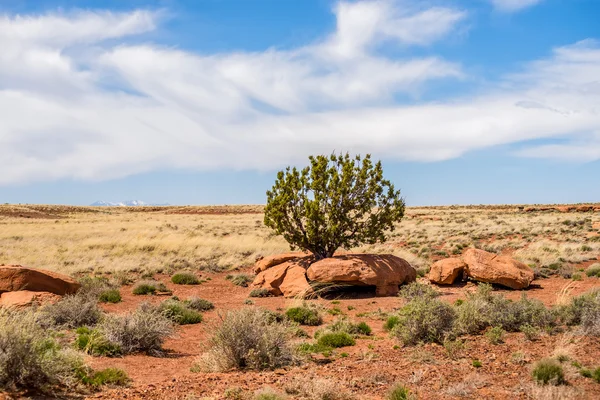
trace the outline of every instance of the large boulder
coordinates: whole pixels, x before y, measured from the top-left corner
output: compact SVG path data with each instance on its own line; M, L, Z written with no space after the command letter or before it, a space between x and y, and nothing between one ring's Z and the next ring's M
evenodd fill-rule
M24 290L22 291L5 292L0 295L0 307L13 307L20 308L30 306L34 304L40 304L53 303L60 300L61 296L53 293L45 292L39 292Z
M285 253L268 256L261 259L256 262L254 270L254 273L257 274L277 265L279 265L291 260L305 257L308 254L299 252L288 252L290 253Z
M523 289L528 287L534 278L534 273L528 266L518 261L506 256L502 256L477 249L469 249L463 254L463 259L467 266L465 271L468 276L477 281L496 284L508 287L514 289Z
M398 257L391 255L349 254L325 259L313 263L307 270L307 278L312 282L335 284L341 284L361 286L376 286L376 296L389 296L396 295L401 284L416 281L416 270L406 261Z
M428 279L433 283L445 285L452 285L458 277L463 275L464 270L467 266L463 260L459 258L448 258L437 261L433 264L428 275Z
M286 297L303 297L313 292L306 278L306 266L301 263L294 261L289 261L271 267L261 272L259 272L251 286L254 289L266 289L274 296L282 295Z
M81 286L79 283L67 276L49 271L28 268L17 265L0 265L0 293L26 290L34 292L47 292L59 295L74 294Z

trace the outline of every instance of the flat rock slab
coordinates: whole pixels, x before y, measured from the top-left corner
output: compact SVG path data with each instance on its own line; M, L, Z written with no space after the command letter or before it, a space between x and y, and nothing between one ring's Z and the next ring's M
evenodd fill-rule
M376 286L376 296L392 296L398 294L400 284L416 281L416 270L406 261L398 257L391 255L355 254L347 254L324 259L311 264L307 271L307 276L310 282L364 286Z
M307 253L297 252L288 252L290 253L285 253L268 256L261 259L256 262L254 270L254 273L257 274L277 265L296 259L302 258L307 256Z
M60 300L61 296L53 293L45 292L39 292L23 290L23 291L4 292L0 296L0 307L13 307L20 308L30 306L34 304L40 304L53 303Z
M467 265L466 272L468 276L477 281L501 285L513 289L525 289L530 285L534 278L534 271L526 265L509 257L502 256L477 249L468 249L463 256L463 260Z
M445 285L452 285L458 277L462 275L468 265L460 258L448 258L437 261L433 264L428 275L428 279L433 283Z
M0 268L0 293L7 292L23 291L23 290L35 292L47 292L59 295L74 294L81 286L80 284L68 276L49 271L28 268L17 265L2 265Z

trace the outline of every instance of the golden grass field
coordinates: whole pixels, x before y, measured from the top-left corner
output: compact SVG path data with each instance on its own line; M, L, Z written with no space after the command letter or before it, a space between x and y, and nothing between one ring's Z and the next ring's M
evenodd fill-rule
M20 206L2 205L0 209L0 263L17 264L57 271L69 274L90 273L142 273L171 272L178 269L225 270L253 264L257 257L283 252L289 249L288 244L264 226L261 206L152 207L130 208L75 207L69 206ZM498 253L509 254L537 269L547 268L567 274L572 273L570 265L594 259L600 254L600 237L598 233L600 212L525 212L517 206L441 207L407 208L406 214L386 243L346 251L389 253L405 258L420 271L427 270L433 260L461 253L463 248L476 247Z

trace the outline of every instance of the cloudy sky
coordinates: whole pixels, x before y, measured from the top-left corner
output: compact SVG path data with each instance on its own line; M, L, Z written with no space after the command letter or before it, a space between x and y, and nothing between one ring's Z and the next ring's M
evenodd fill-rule
M383 161L385 174L402 190L408 204L546 203L600 201L600 3L596 0L369 0L357 1L299 0L135 0L131 1L15 0L0 2L0 202L89 204L99 199L113 201L133 199L170 204L263 203L277 170L289 165L304 166L308 155L336 152L368 153Z

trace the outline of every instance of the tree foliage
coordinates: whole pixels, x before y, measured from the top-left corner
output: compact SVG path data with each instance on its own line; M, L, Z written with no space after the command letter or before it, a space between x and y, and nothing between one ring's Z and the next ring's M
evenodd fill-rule
M364 244L372 244L385 241L386 232L394 230L394 223L403 218L405 205L403 200L390 181L384 179L381 162L373 163L369 154L362 159L359 155L353 158L347 153L338 155L334 154L327 156L322 155L309 157L310 165L301 170L289 167L284 171L279 172L273 188L267 192L267 203L264 221L266 225L285 238L293 248L299 248L313 253L317 259L331 257L339 247L349 248Z

